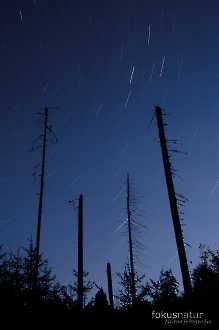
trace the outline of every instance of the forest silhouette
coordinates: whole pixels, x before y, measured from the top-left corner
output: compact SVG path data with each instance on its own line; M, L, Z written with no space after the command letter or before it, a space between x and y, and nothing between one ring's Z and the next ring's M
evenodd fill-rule
M195 314L198 312L204 313L205 319L216 322L218 305L219 287L219 250L213 251L203 245L200 246L200 260L198 265L192 270L191 274L193 291L189 301L180 290L178 282L171 270L161 270L159 278L156 282L152 279L145 281L145 274L141 275L135 274L136 292L136 300L134 306L132 302L130 269L127 264L122 273L117 274L119 289L116 295L117 302L113 309L110 304L107 295L102 288L98 288L94 297L84 303L83 310L79 310L77 302L77 271L72 274L75 279L75 283L67 285L63 285L57 281L50 268L47 260L40 255L38 279L37 289L34 285L34 271L36 255L32 241L30 241L27 248L21 248L14 252L5 252L3 247L0 249L0 308L2 312L32 312L36 311L49 312L53 311L62 312L83 313L87 315L94 313L107 313L107 315L131 315L136 312L142 313L149 323L153 321L152 314L155 310L157 314L154 321L158 325L164 321L159 318L159 311L167 311L170 316L172 312L179 313L191 311ZM90 274L86 273L84 276L84 286L83 291L84 297L93 288L94 284L88 279Z

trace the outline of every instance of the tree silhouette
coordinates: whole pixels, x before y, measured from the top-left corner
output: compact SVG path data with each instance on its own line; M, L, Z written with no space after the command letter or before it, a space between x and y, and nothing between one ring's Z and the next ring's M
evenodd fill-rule
M94 300L94 311L100 312L104 312L110 309L109 308L109 307L106 294L103 290L102 287L96 294Z
M84 304L84 306L87 298L87 294L93 289L93 282L86 278L90 275L89 274L88 272L84 272L83 275L84 279L83 284L83 290ZM77 297L78 289L78 272L75 270L73 270L73 274L75 278L74 283L74 284L69 286L69 287L72 292L72 296L76 298Z
M150 283L148 283L148 295L152 298L152 302L154 305L161 306L166 306L172 303L176 300L179 290L179 288L178 290L179 284L176 279L172 273L171 269L165 271L161 270L160 276L158 281L150 280Z
M214 299L218 298L219 294L219 250L214 251L201 245L200 247L201 253L201 261L197 267L193 271L192 275L193 281L194 295L196 299L200 299L205 302Z
M118 298L120 303L120 305L123 310L127 310L131 308L132 303L131 284L131 276L128 262L125 266L124 271L121 273L117 273L117 275L119 279L120 289L118 294ZM143 285L143 281L145 277L145 275L139 276L137 272L135 274L136 294L136 306L141 304L145 302L145 299L148 294L148 287Z
M62 301L60 293L63 288L56 282L51 270L48 266L48 261L42 257L42 255L39 256L39 271L37 288L34 288L35 250L31 241L30 240L27 248L19 249L15 255L13 252L7 253L0 253L0 301L2 309L28 310L32 310L46 307Z

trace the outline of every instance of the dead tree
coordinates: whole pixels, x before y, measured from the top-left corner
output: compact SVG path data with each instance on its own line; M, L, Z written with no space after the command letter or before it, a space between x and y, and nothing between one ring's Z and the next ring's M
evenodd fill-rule
M130 197L131 199L130 192L130 178L128 173L127 176L127 213L128 231L129 251L130 272L131 277L131 281L130 286L131 284L131 290L132 304L135 305L136 301L136 295L135 276L134 264L133 245L132 226L132 212L130 204Z
M41 165L40 184L40 192L39 196L38 213L37 227L36 240L36 260L35 279L35 286L37 286L38 271L39 265L40 242L41 234L42 213L43 204L44 186L45 167L46 155L47 138L48 120L48 108L45 108L44 113L40 114L45 117L44 118L43 136L42 155Z
M162 111L160 107L156 106L155 110L157 121L161 149L165 174L168 193L173 224L174 228L175 236L178 252L181 269L182 276L184 288L185 296L189 297L191 295L192 289L190 276L185 249L180 220L175 190L173 180L171 168L170 158L168 150L164 127Z
M73 204L73 208L78 210L78 250L77 248L78 255L78 260L77 258L78 264L77 271L74 271L74 273L77 278L77 282L75 290L77 293L77 299L78 309L82 311L84 304L84 293L86 288L84 286L84 276L86 276L89 274L84 272L83 265L83 195L81 194L78 199L72 200L69 201L69 203Z
M36 150L37 149L42 149L42 155L40 167L40 186L39 201L38 208L37 225L36 235L35 258L35 262L34 281L34 285L35 289L37 288L37 284L39 264L40 252L41 230L42 223L43 203L44 194L45 178L46 155L46 154L48 135L53 136L53 141L57 143L57 138L52 129L52 128L53 127L48 125L48 107L45 107L44 112L40 112L36 114L39 115L44 118L43 119L42 121L43 125L43 132L34 142L34 144L36 143L40 143L36 146L32 145L32 151ZM34 176L37 173L33 173Z
M83 273L84 275L83 268L83 195L81 194L79 198L78 217L78 306L80 310L83 309L83 288L84 290L83 283Z
M108 288L108 292L110 305L113 310L114 308L113 292L112 280L111 267L110 263L107 263L107 274Z

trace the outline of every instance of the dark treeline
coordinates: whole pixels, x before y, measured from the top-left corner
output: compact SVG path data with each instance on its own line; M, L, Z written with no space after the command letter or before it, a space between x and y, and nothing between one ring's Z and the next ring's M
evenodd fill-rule
M159 311L165 311L170 313L188 311L204 313L204 320L215 320L216 316L217 302L219 294L219 250L215 251L200 245L200 262L192 271L191 275L193 288L192 295L188 300L179 289L179 284L171 270L162 270L157 281L151 279L146 281L145 276L135 273L136 295L135 304L132 303L132 296L130 270L127 263L122 273L117 274L118 285L119 289L114 294L115 301L114 308L110 307L108 296L106 292L96 284L96 293L93 297L84 301L84 307L82 313L87 313L104 312L113 315L129 315L135 312L142 312L149 322L154 321L158 324L164 321L160 319ZM44 259L40 254L39 263L38 284L36 289L34 285L34 270L36 254L32 242L30 241L27 248L21 248L16 252L6 253L1 246L0 255L0 305L1 311L50 311L78 313L77 294L77 272L72 273L75 278L75 283L67 285L63 285L57 281L50 268L46 259ZM93 287L93 283L88 279L89 275L86 273L84 277L84 297Z

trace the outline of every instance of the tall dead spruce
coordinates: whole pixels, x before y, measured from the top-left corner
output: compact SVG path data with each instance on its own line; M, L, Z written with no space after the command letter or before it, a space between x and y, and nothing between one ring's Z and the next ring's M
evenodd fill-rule
M44 193L45 179L46 155L47 148L48 136L49 134L53 139L53 140L56 144L57 140L57 139L52 129L52 128L51 124L49 127L48 122L48 107L46 107L43 112L36 113L41 117L41 122L43 125L43 133L34 141L34 145L32 147L32 151L36 150L37 149L42 149L40 169L40 188L38 208L37 225L36 235L35 256L35 262L34 287L36 290L37 286L37 285L39 266L40 247L42 222L43 204Z
M182 206L185 200L183 196L179 195L179 198L176 197L175 189L173 181L173 175L175 170L172 167L169 152L167 145L167 142L165 134L163 116L161 108L158 106L156 106L155 111L157 122L161 149L165 174L167 187L170 206L174 229L179 258L182 276L185 296L189 298L192 292L192 287L191 282L187 260L185 249L184 242L180 220L179 209L177 208L181 205ZM178 152L177 150L173 149L172 152Z

